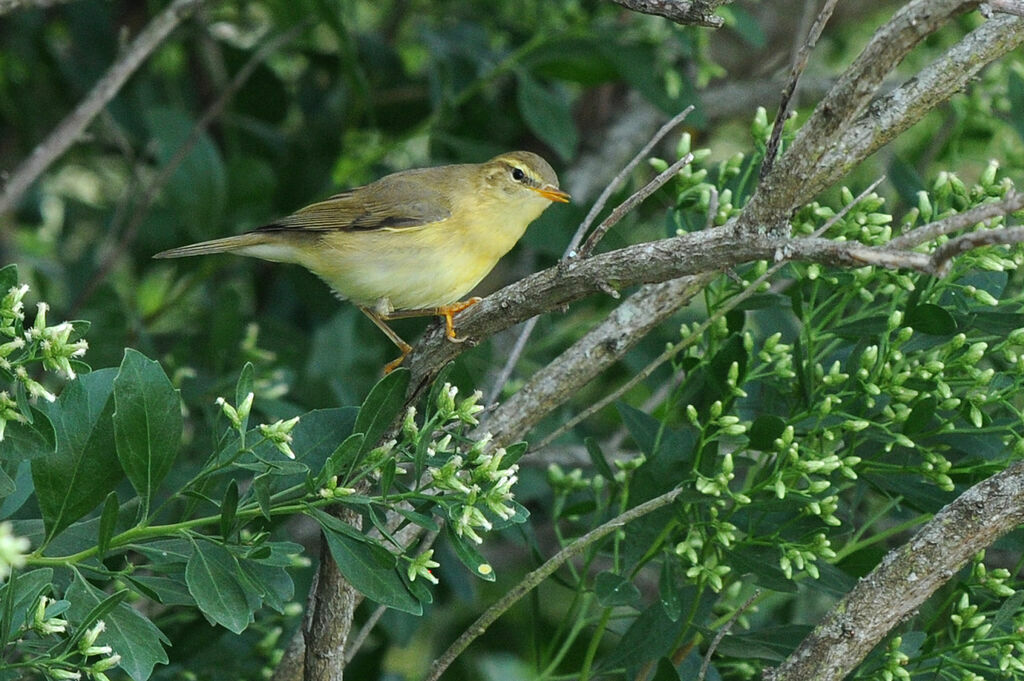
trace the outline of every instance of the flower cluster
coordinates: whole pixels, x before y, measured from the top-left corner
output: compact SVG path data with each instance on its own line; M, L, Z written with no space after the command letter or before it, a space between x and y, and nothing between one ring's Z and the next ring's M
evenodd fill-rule
M427 448L427 461L444 462L427 468L428 486L445 496L449 519L456 534L465 537L478 544L483 543L479 531L487 532L493 529L493 522L487 517L487 511L505 521L512 519L516 514L512 489L518 478L518 464L505 465L507 451L503 446L492 450L490 433L486 433L467 447L453 447L452 435L447 433L430 442ZM476 416L484 407L477 403L483 395L478 391L456 403L457 388L446 383L438 393L436 417L446 423L478 424Z
M28 364L40 362L44 369L70 380L77 376L72 360L78 360L86 353L88 345L74 325L67 321L48 326L47 314L50 307L44 302L37 303L36 315L30 327L24 327L25 314L24 300L30 288L27 284L10 286L0 299L0 376L15 382L15 393L21 389L29 398L56 401L56 395L29 374ZM26 423L27 418L10 390L0 390L0 441L4 438L6 427L9 422ZM14 272L13 265L0 270L0 280L7 278Z
M85 678L95 681L110 681L106 673L121 663L121 655L114 652L110 645L99 644L98 639L106 629L104 620L98 620L79 637L73 650L66 652L58 657L41 658L34 661L31 666L41 672L48 678L72 681ZM45 596L40 596L33 607L30 620L25 626L40 637L64 635L69 634L69 622L50 613L53 608L58 607L58 602ZM89 658L99 658L89 663Z
M261 424L257 427L261 435L287 457L295 460L295 454L291 447L292 437L292 431L299 421L299 417L294 417L286 420L279 420L272 424ZM240 436L244 437L255 394L250 391L237 406L233 405L223 397L217 397L216 403L232 425L232 428L239 432Z
M0 582L5 581L13 569L21 567L25 564L25 556L31 545L27 538L14 535L11 522L2 522L0 526Z

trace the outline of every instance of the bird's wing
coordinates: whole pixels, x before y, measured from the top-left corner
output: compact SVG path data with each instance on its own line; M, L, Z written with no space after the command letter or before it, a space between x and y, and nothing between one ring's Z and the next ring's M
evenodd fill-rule
M263 228L267 230L340 231L403 230L421 227L446 220L451 215L450 202L435 187L434 183L425 178L411 182L410 173L400 173L382 179L371 185L346 191L301 209L295 213Z

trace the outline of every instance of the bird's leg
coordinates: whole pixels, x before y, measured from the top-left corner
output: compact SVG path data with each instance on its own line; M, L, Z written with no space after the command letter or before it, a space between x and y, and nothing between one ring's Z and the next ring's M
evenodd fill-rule
M383 373L388 374L400 365L412 350L412 346L407 343L400 337L386 324L385 319L390 318L390 314L384 314L368 307L358 306L363 313L397 346L401 353L399 357L385 365Z
M465 301L461 301L447 305L430 308L399 310L391 311L381 316L386 319L393 319L420 316L444 316L446 325L446 338L452 342L461 343L467 339L456 337L452 316L462 311L481 301L481 297L474 297Z

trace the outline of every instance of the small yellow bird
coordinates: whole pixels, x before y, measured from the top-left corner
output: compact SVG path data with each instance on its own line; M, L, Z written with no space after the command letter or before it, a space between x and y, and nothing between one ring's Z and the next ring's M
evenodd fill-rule
M412 348L387 325L386 320L414 316L438 315L446 319L446 338L458 342L451 317L481 299L459 300L482 280L523 235L527 227L553 202L569 202L569 195L560 190L556 173L544 159L531 152L517 151L500 155L484 163L452 165L402 171L311 205L254 231L163 251L154 258L170 258L228 252L267 260L300 264L324 280L340 298L353 301L388 337L403 354L384 368L387 373L402 363Z

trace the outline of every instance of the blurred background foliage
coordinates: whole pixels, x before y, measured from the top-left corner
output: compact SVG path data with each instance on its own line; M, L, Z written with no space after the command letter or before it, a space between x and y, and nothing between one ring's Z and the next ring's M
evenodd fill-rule
M450 162L478 162L510 149L536 150L552 162L575 202L546 212L482 287L487 291L555 262L595 196L662 120L693 103L697 108L684 125L714 162L751 149L750 122L758 105L774 110L804 9L804 2L738 2L722 10L728 25L719 31L679 26L598 0L442 0L265 0L208 2L142 66L79 142L44 175L12 215L0 216L0 264L16 262L33 295L51 303L54 318L91 320L88 361L93 368L116 366L127 346L160 360L189 405L188 434L201 450L213 441L214 398L231 393L243 363L254 362L258 378L256 407L267 422L327 407L359 405L395 350L353 306L337 302L322 283L300 268L225 256L157 264L149 257L162 249L254 228L320 198L399 169ZM119 54L122 44L164 6L163 2L82 0L42 10L24 9L0 17L0 168L14 168L82 98ZM987 69L977 87L940 108L845 180L858 188L886 173L887 209L897 215L912 207L940 169L954 167L967 182L980 175L993 155L1019 187L1024 175L1024 59L1019 54ZM481 585L455 570L445 574L440 599L447 616L424 621L388 611L373 646L350 667L351 678L414 678L430 651L451 639L477 610L470 600L487 603L503 586ZM841 4L806 74L801 104L811 106L896 4L861 0ZM221 678L251 676L265 662L252 652L261 632L216 637L192 622L165 630L174 642L171 667L157 669L167 679L183 668L217 668ZM541 647L548 604L536 598L483 637L476 678L516 678L521 662L506 653ZM505 394L576 339L615 302L598 296L543 319ZM652 334L618 365L548 420L537 439L678 340L678 322L701 317L694 309ZM679 227L671 187L615 227L604 248L667 236ZM514 330L465 353L448 376L466 390L488 389L509 350ZM259 63L207 129L195 127L261 46L283 35L283 43ZM942 31L924 41L901 68L907 77L963 34L979 17L964 16L955 30ZM524 470L520 497L543 520L550 498L540 456ZM570 442L613 436L623 428L618 412L611 408L579 427ZM530 568L530 563L489 545L488 554L501 572ZM671 379L667 368L627 396L638 405ZM763 328L787 328L783 311L759 313ZM397 321L399 334L414 339L428 320ZM578 445L550 449L546 455L572 464ZM630 438L616 438L624 451L632 447Z

